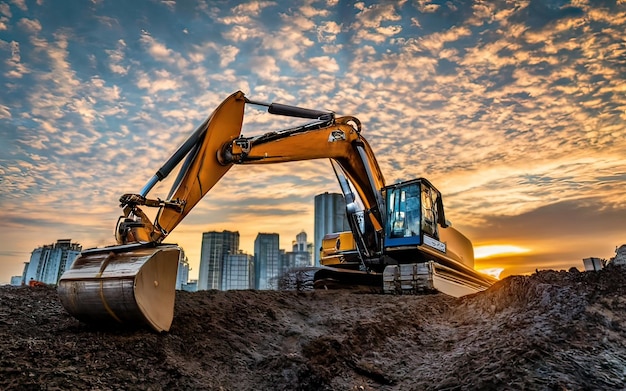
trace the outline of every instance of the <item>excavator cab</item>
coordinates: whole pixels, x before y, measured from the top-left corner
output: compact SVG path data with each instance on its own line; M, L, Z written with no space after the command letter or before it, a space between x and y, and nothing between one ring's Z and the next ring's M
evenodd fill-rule
M440 242L439 227L447 227L444 215L440 192L427 180L422 178L408 181L389 186L384 189L387 211L387 220L384 239L385 252L405 249L424 244L445 250L445 244Z

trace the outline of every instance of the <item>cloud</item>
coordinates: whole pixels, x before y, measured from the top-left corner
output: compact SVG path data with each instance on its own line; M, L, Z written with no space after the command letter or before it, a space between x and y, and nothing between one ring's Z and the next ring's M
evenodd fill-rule
M193 47L194 51L189 52L188 55L190 59L193 63L201 63L205 61L207 57L214 57L210 54L214 53L218 55L219 59L219 66L222 68L227 68L236 58L240 51L238 47L231 45L221 45L214 42L207 42L200 45L194 45Z
M250 63L253 73L257 75L261 78L266 80L270 80L275 78L279 74L280 70L276 63L276 58L269 56L255 56L250 59Z
M28 11L28 9L26 5L25 0L11 0L11 4L12 3L18 8L22 11Z
M368 28L376 28L380 27L381 23L388 21L397 21L401 20L401 16L397 13L393 4L376 4L366 7L363 2L358 2L353 6L360 11L356 17L359 23L359 27ZM400 9L405 1L401 1L397 4Z
M12 16L11 10L9 5L5 3L0 3L0 31L9 29L7 23L9 23Z
M95 19L103 25L111 29L120 27L120 25L119 21L115 18L102 15L94 15Z
M148 31L143 30L141 33L140 42L146 47L148 54L152 56L155 60L171 64L176 62L182 58L178 53L176 53L171 49L167 48L167 46L153 38Z
M3 18L5 22L9 20L12 16L12 15L9 4L2 2L4 3L0 3L0 15L7 18Z
M241 25L236 25L229 30L222 33L223 37L228 40L236 44L237 43L249 40L255 38L260 38L264 36L262 32L253 27L249 28Z
M434 13L438 11L442 5L434 3L430 1L422 0L418 0L417 3L417 7L420 12L428 14L429 13Z
M114 73L122 75L126 75L128 72L129 66L122 66L125 57L124 52L126 49L126 44L123 39L119 39L116 44L116 49L112 50L105 50L109 57L109 69Z
M240 50L236 47L231 45L226 45L219 49L220 61L219 65L223 68L227 68L236 58Z
M0 105L0 119L7 119L11 118L11 112L9 107L2 105Z
M327 14L327 10L313 8L312 4L306 4L301 8L288 9L278 14L279 20L269 26L264 23L261 18L262 10L266 7L274 7L277 3L271 2L242 4L232 9L232 16L220 18L223 23L233 26L221 35L233 46L241 47L244 41L246 47L250 47L250 54L258 57L271 56L277 60L277 64L284 63L294 70L299 69L308 50L315 47L315 42L312 37L318 38L323 36L325 40L330 40L336 26L329 23L319 30L312 18L320 17Z
M38 20L34 19L23 18L18 21L18 26L25 30L27 32L32 34L36 34L40 32L42 29L41 23Z
M273 1L249 1L235 6L232 10L233 14L247 14L253 16L258 16L264 8L277 5L277 3Z
M175 0L161 0L160 3L166 6L170 11L174 11L175 10L176 2Z
M319 42L329 43L336 42L337 36L341 31L342 25L338 24L334 21L327 21L320 24L317 28L317 34Z
M88 96L86 97L75 98L72 102L68 104L68 108L79 114L82 118L85 123L90 124L96 118L98 114L94 107L95 100Z
M300 65L307 49L313 47L315 43L305 33L305 31L314 31L315 25L302 16L281 14L281 19L290 21L289 24L283 24L278 30L271 34L265 35L261 44L261 49L270 53L274 57L284 62L296 70Z
M355 3L354 7L359 11L355 17L355 21L350 24L349 29L354 33L352 39L353 43L358 44L365 40L380 44L384 42L390 37L399 34L402 30L401 25L384 25L388 22L392 22L401 20L401 16L396 11L396 6L401 9L405 1L394 4L390 3L386 4L375 4L367 7L361 2Z
M219 22L228 25L241 25L253 23L253 20L258 17L265 8L276 6L278 3L271 1L252 1L239 4L231 9L231 15L219 18Z
M97 76L93 76L87 84L88 90L90 95L98 99L98 101L110 103L116 105L120 104L123 99L121 89L119 86L115 85L111 86L112 87L107 86L107 82L103 79Z
M340 69L335 59L327 56L323 56L319 57L313 57L309 60L311 64L314 68L320 72L325 72L332 73L336 72Z
M62 96L64 100L72 96L80 85L80 81L75 76L75 72L72 68L68 58L68 40L71 38L66 33L60 32L54 35L55 40L51 43L41 38L35 38L37 50L42 52L46 55L50 70L47 72L40 71L35 74L36 78L43 83L52 82L55 90L46 92L49 94L54 94L58 97ZM39 96L32 96L32 104L36 107L40 107L44 106L39 102ZM62 103L58 101L51 104L58 107ZM37 111L38 114L43 112ZM44 114L49 116L49 113Z
M429 51L435 55L443 49L443 47L460 39L471 35L471 30L466 26L455 27L452 28L443 32L430 34L423 37L416 41L416 44L422 49Z
M303 16L307 18L320 17L326 17L330 16L330 10L326 8L315 8L310 4L305 4L301 7L300 7L299 11ZM334 5L330 5L331 7Z
M45 132L50 134L59 132L57 131L59 130L48 121L42 119L36 118L32 120L37 123L39 123L40 127L38 130L41 130Z
M159 92L169 90L173 91L180 90L180 84L172 74L165 70L155 70L151 76L146 73L141 71L137 72L138 79L136 83L137 87L146 90L151 94L155 94Z

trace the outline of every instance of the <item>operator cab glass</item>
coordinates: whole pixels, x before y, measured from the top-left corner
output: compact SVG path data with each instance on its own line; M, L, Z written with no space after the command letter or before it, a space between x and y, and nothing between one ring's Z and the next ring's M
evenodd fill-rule
M386 188L386 214L385 247L408 246L423 244L423 233L438 240L438 203L439 192L428 183L419 179L393 185Z

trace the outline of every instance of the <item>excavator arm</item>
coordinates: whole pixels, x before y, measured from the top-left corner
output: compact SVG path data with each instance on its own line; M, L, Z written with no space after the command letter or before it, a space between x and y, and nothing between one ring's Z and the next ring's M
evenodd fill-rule
M115 234L117 245L83 251L70 268L60 278L58 291L62 304L76 318L89 322L115 321L121 323L146 323L158 331L168 330L173 319L174 287L178 262L185 254L177 245L162 244L164 240L206 194L226 173L234 164L263 164L326 158L330 159L343 189L347 192L355 192L362 205L362 213L368 221L367 229L358 229L357 224L353 224L360 252L369 257L381 253L384 208L380 190L384 185L384 179L370 146L360 134L361 124L355 117L335 117L334 113L278 104L249 101L240 90L225 99L151 178L138 194L124 194L120 199L123 214L118 221ZM241 136L245 104L267 106L268 113L314 120L306 125L248 138ZM148 198L149 193L156 184L169 176L180 164L180 169L166 200ZM142 208L158 208L154 223L150 220Z

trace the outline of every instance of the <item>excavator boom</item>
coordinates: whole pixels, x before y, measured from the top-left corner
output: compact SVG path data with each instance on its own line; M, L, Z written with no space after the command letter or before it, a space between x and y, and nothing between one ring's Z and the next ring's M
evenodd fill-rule
M481 289L493 282L474 273L471 243L457 231L449 228L444 216L440 195L428 181L421 179L405 184L387 186L369 143L361 136L361 122L355 117L336 117L333 112L308 109L280 104L250 101L240 90L224 100L152 177L138 194L122 194L120 201L123 212L115 229L116 245L83 251L59 282L58 293L63 306L75 317L87 322L112 322L150 325L156 331L168 331L172 323L177 265L185 255L179 246L162 242L234 164L266 164L317 159L329 159L345 198L354 249L327 249L326 264L334 266L321 271L320 282L339 275L381 285L385 273L385 291L405 292L401 282L406 264L423 263L419 274L414 267L412 285L425 273L433 277L436 266L452 277L444 282ZM314 120L308 124L252 137L241 137L245 104L268 107L268 113ZM147 198L156 183L166 178L177 166L181 166L166 200ZM153 223L141 208L158 208ZM445 245L452 243L450 252Z

